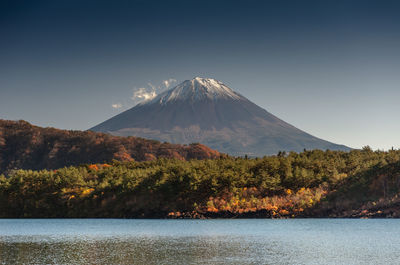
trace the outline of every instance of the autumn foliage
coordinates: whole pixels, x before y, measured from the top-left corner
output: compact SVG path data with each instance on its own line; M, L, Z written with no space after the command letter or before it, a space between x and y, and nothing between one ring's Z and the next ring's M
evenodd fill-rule
M0 120L0 173L15 169L31 169L35 170L46 169L57 169L65 166L85 164L108 163L114 159L120 161L139 161L154 160L161 157L181 159L181 160L198 159L212 159L221 157L218 152L200 144L184 145L162 143L157 141L134 137L118 137L106 134L87 131L74 131L62 130L51 128L43 128L32 125L24 121L14 121Z
M10 170L0 176L0 217L105 217L128 218L202 218L225 217L230 218L253 217L276 218L312 217L400 217L400 150L391 150L386 152L364 149L347 152L314 150L297 153L281 153L275 156L260 158L245 158L225 157L214 159L183 161L185 160L161 158L149 161L116 161L105 163L90 163L83 165L60 168L56 170Z

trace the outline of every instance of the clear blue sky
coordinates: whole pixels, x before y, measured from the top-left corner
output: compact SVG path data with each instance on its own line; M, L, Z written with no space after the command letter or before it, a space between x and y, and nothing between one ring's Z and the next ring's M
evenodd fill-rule
M218 79L270 112L301 129L323 139L357 148L368 145L376 149L400 148L400 103L400 1L319 1L189 1L37 1L0 1L0 119L23 119L40 126L51 126L66 129L87 129L134 105L136 101L131 99L135 89L150 88L148 83L158 87L163 80L174 79L181 81L198 76Z

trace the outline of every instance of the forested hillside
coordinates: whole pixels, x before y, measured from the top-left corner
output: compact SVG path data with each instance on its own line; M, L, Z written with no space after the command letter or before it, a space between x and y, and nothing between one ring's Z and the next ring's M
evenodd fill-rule
M66 166L88 163L99 163L108 162L114 159L121 161L140 161L153 160L160 157L174 158L183 160L192 159L197 159L216 158L220 156L219 152L199 144L184 145L163 143L157 141L134 137L119 137L101 133L97 133L89 131L75 131L61 130L53 128L43 128L32 125L24 121L16 121L0 120L0 173L13 169L54 169Z
M163 159L141 162L115 162L108 164L91 164L54 170L33 171L29 170L16 170L0 177L0 217L120 217L127 218L150 217L172 218L237 217L265 217L269 218L294 217L399 217L400 203L398 196L400 189L400 151L396 150L385 152L372 150L367 147L362 150L354 150L349 152L333 151L306 151L299 154L293 153L254 159L224 157L213 160L193 160Z

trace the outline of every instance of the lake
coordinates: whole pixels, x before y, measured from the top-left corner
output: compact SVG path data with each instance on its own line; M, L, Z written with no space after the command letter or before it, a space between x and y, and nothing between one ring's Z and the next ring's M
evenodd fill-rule
M0 264L400 264L400 220L390 219L298 219L277 220L265 219L228 219L206 220L140 220L118 219L0 219Z

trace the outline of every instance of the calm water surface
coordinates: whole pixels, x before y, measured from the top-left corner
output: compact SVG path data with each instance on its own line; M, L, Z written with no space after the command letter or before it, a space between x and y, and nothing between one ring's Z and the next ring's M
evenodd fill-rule
M109 219L2 219L0 223L0 264L400 264L400 220L383 220L313 219L277 220L252 219L248 220L135 220Z

